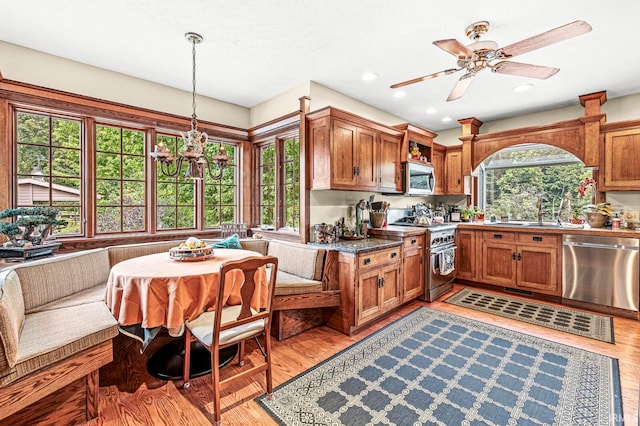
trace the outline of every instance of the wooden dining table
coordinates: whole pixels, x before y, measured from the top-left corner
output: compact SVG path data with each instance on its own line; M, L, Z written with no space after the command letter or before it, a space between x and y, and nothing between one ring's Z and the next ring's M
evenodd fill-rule
M162 328L166 328L170 336L179 337L184 333L185 321L193 320L205 311L214 308L217 301L219 273L221 265L226 262L263 255L257 252L246 250L215 248L212 257L196 261L189 261L172 259L167 252L131 258L116 264L111 268L106 291L105 301L118 323L123 334L136 338L143 343L141 353ZM162 347L150 357L147 368L152 375L160 378L173 380L181 377L183 339L179 339L168 346ZM241 271L231 271L226 278L234 283L223 296L227 305L235 305L240 303L240 290L243 279ZM252 300L251 305L256 309L266 306L268 294L266 268L258 269L256 280L259 285L259 290ZM210 362L203 360L192 364L196 370L191 377L206 374L206 364L210 372ZM195 359L204 348L192 347L192 355ZM235 353L235 347L232 353L228 351L224 358L232 358Z

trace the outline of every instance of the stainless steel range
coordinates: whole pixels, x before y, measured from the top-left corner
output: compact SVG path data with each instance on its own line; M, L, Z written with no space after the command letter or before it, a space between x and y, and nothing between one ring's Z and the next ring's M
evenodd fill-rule
M425 223L418 218L410 215L406 215L394 218L390 225L423 227L427 229L427 235L425 271L425 289L424 294L420 299L430 302L434 301L446 293L452 290L455 276L455 233L456 225L452 224L431 224Z

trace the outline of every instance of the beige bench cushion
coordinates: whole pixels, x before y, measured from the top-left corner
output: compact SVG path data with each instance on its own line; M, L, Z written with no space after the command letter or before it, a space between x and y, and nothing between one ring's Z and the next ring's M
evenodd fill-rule
M0 378L4 375L15 365L17 357L20 335L25 319L23 298L19 279L16 273L12 270L0 272Z
M117 324L111 313L103 302L95 302L84 305L74 306L35 313L27 315L25 321L19 344L16 364L9 373L0 377L0 387L28 374L72 355L90 347L112 339L118 334Z
M95 302L105 302L106 282L66 297L62 298L41 306L34 308L30 313L40 312L50 310L82 305Z
M278 270L284 272L295 275L308 280L321 281L325 255L325 249L296 243L273 241L269 241L267 255L278 257Z
M322 281L311 280L303 278L299 276L278 270L276 280L275 295L287 295L311 293L319 292L323 291L323 285ZM270 276L271 268L267 268L267 275Z
M25 310L27 314L38 307L84 290L106 283L108 279L110 268L108 253L108 249L97 249L39 260L13 267L20 279L24 298Z
M108 248L110 265L110 267L122 261L137 257L164 252L168 253L170 249L177 246L186 240L186 238L182 240L178 240L146 243L112 246Z

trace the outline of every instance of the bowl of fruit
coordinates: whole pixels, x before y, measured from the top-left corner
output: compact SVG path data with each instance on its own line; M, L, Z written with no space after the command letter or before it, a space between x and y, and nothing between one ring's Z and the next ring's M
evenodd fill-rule
M169 250L169 255L171 259L182 261L198 261L207 259L213 257L213 247L194 237L190 237L185 242L181 243L178 247L174 247Z

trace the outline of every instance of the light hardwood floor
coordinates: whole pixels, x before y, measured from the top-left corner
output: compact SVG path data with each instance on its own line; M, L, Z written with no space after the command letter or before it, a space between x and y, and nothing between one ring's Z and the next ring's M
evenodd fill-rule
M326 327L318 327L280 343L273 339L273 378L275 387L420 306L441 310L598 353L619 359L625 425L638 425L638 410L640 375L640 321L614 317L615 345L601 342L459 307L442 302L443 298L435 303L413 302L395 311L358 334L350 337ZM100 375L100 416L89 425L206 425L212 422L211 382L210 375L193 379L189 389L183 390L181 381L167 382L154 378L147 373L145 366L147 355L139 353L139 343L120 335L115 341L114 362L102 368ZM230 389L222 393L222 419L224 425L277 425L253 399L264 392L262 379L259 383L247 381L246 386ZM259 356L257 348L248 346L249 359ZM223 368L223 373L237 367L230 365ZM159 339L153 343L161 344L163 339ZM463 287L455 286L454 292ZM147 352L152 354L153 346Z

